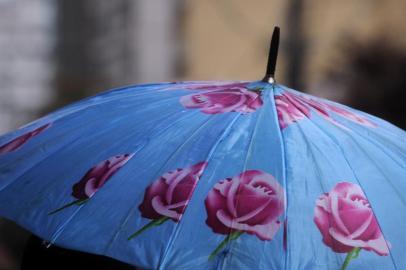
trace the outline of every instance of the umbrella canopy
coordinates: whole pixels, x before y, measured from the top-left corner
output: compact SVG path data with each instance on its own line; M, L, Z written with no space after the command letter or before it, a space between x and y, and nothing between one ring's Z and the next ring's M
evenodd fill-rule
M146 269L406 269L406 260L403 255L406 239L406 157L405 132L381 119L336 103L304 94L275 83L238 81L234 82L187 82L135 85L108 91L67 106L0 138L0 215L15 221L47 241L62 247L105 255Z
M163 269L338 269L352 256L359 255L350 261L349 269L403 269L406 265L403 253L406 232L405 189L405 132L380 119L335 103L297 92L280 85L257 82L185 82L141 85L115 89L70 105L0 138L0 213L50 242L63 247L106 255L144 268Z

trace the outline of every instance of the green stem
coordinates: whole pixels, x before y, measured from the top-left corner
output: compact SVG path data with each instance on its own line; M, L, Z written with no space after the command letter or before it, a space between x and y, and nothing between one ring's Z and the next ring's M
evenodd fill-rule
M209 256L208 260L211 260L215 258L216 256L227 244L229 242L236 239L244 233L241 231L236 231L234 232L229 234L216 248Z
M361 249L362 248L356 247L352 249L347 255L343 264L341 268L341 270L345 270L349 264L351 260L357 258Z
M60 211L73 205L77 205L79 206L87 202L89 200L87 199L79 199L75 201L74 201L63 206L55 210L48 213L48 215L52 215Z
M152 227L161 225L162 224L166 221L170 219L169 217L163 216L161 218L154 220L153 220L147 224L142 227L142 228L138 230L127 238L129 240L130 240L136 237L143 232L148 229Z

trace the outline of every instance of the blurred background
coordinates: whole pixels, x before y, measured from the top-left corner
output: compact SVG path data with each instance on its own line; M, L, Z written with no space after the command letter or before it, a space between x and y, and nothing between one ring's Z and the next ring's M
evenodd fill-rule
M404 105L406 93L406 0L360 0L356 1L276 0L201 0L197 1L169 0L0 0L0 134L12 130L60 106L113 87L145 82L189 80L253 80L262 79L266 64L270 36L275 24L281 27L281 39L276 78L279 83L320 96L335 100L384 118L402 128L406 128L406 110ZM20 258L28 233L7 220L0 220L0 270L18 270Z

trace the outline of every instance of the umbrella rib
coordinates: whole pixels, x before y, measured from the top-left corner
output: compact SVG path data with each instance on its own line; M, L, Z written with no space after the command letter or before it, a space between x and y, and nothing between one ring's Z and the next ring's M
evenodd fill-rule
M310 149L311 147L310 148L311 143L309 141L306 136L306 134L300 125L297 125L299 130L303 137L306 142L308 148ZM321 171L319 166L317 166L317 159L316 159L314 154L313 151L309 151L311 155L313 162L316 165L317 169L318 175L321 175ZM323 193L327 193L328 191L321 180L318 177L317 179L321 187ZM341 264L339 254L335 253L334 253L337 263L337 265ZM331 228L331 224L329 219L329 225ZM317 250L315 249L313 248L313 250ZM310 122L310 119L309 120Z
M299 123L297 123L298 130L299 130L306 143L307 146L310 150L310 143L306 136L306 134L305 132ZM318 164L314 154L312 151L309 151L314 164L316 165L317 169L318 174L320 175L320 169L317 165ZM323 193L329 192L328 191L323 182L318 178L317 179L321 187ZM337 263L338 264L339 264L340 258L338 254L334 253ZM292 91L291 89L287 89L282 87L280 88L284 90L282 91ZM295 104L291 104L298 109L300 109ZM287 264L285 264L285 267L287 267ZM288 193L288 190L285 191ZM308 120L310 121L309 117ZM281 133L283 133L282 130ZM314 247L313 250L315 250Z
M65 148L70 145L78 139L79 138L77 138L64 145L57 149L49 155L42 160L32 166L26 170L23 174L18 177L12 182L8 183L10 184L4 187L5 188L14 183L19 179L22 177L32 169L34 168L46 160L50 157L61 151ZM69 223L72 218L77 214L76 210L68 219L67 221L58 228L56 230L54 233L54 236L53 236L49 239L52 244L60 234L62 232L61 230L65 225ZM198 114L197 110L196 112L192 112L188 115L185 115L185 117L180 119L185 120L185 118L189 118L190 116ZM167 129L171 127L173 124L172 122L171 125L168 125ZM166 129L164 130L159 130L161 131L159 134L163 133ZM86 205L82 205L77 209L80 209ZM103 193L103 190L98 191ZM131 135L130 135L125 138L130 137L131 137ZM181 120L177 119L176 122ZM115 127L111 127L112 130ZM94 197L96 197L96 193ZM141 149L137 150L140 151Z
M68 219L60 226L59 226L51 238L49 242L54 243L56 240L61 234L65 228L71 221L79 212L79 210L83 209L87 204L83 204L78 207L72 215L70 215ZM91 199L95 200L100 192L103 192L104 189L100 189ZM167 129L160 130L159 134L163 133L173 125L173 123L166 128ZM147 144L144 144L141 148L137 150L137 152L141 151ZM186 117L189 117L198 113L196 112L192 112L191 114ZM107 255L108 247L111 245L109 244L110 245L106 248L106 252L103 253L103 255ZM129 211L132 212L136 208L133 208ZM185 121L186 115L185 118L181 118ZM175 122L181 121L179 119ZM131 135L128 136L131 137Z
M110 241L106 249L104 254L108 254L108 250L117 237L120 232L121 228L123 228L126 224L128 221L130 217L136 209L136 207L133 207L128 213L122 224L113 237ZM196 129L181 146L176 149L174 153L172 153L170 157L165 162L163 166L162 165L160 170L157 171L161 171L171 158L182 146L183 145L185 145L187 141L191 140L190 139L193 135L194 134L206 124L203 124L203 125ZM197 114L202 113L198 110L195 110L196 115ZM235 119L239 117L241 114L240 112ZM208 118L208 120L207 121L214 118L213 116L212 118ZM178 89L181 90L185 90L183 89ZM219 90L214 90L217 91Z
M220 137L219 137L211 148L206 158L208 164L214 154L215 150L217 150L218 145L222 142L223 138L227 135L233 126L236 121L243 115L242 113L238 113L231 121L227 126ZM176 229L176 231L177 232L171 234L171 238L169 241L161 260L160 261L158 266L158 270L165 263L166 259L168 253L167 252L178 234L177 230L178 231L180 229ZM204 173L204 171L202 175L201 177L203 177ZM198 186L196 186L195 191L197 187ZM199 185L199 181L198 184L196 185Z
M226 133L226 131L229 131L232 127L233 125L242 114L243 113L238 113L238 115L232 119L230 123L222 133L222 134L219 139L217 139L215 143L211 148L207 157L206 158L208 163L215 150L224 137ZM170 247L174 241L178 233L179 227L177 223L168 242L167 248L166 246L163 256L159 263L158 268L159 269L166 259L167 253ZM182 147L186 142L181 145L181 147ZM202 176L205 173L203 172ZM198 187L196 186L195 190ZM199 181L198 184L196 185L199 185ZM191 198L193 195L192 193Z
M276 104L275 99L275 89L279 85L274 84L272 88L272 92L270 96L271 106L272 104L273 120L276 124L276 128L278 131L278 139L280 140L281 152L282 170L282 174L284 191L285 209L284 207L285 222L288 218L288 212L289 196L287 188L288 188L287 181L287 167L286 148L284 136L279 122ZM288 261L289 249L290 245L289 244L289 237L286 238L286 252L285 256L284 265L284 269L286 270ZM288 227L288 223L286 223L286 227L282 228L286 231ZM283 232L286 233L287 234L287 232Z
M390 142L385 134L387 134L387 133L392 136L399 138L399 140L403 140L403 138L401 138L396 134L392 132L390 132L390 130L379 124L382 128L383 129L379 129L380 133L377 133L375 128L369 129L369 133L375 134L381 138L384 138L386 143L394 145L395 147L400 148L406 149L403 144L393 144L393 142ZM320 98L319 98L321 101L333 106L344 109L345 110L350 110L348 111L355 110L355 109L349 107L342 104L331 101L326 99ZM311 97L311 96L293 89L291 89L285 86L280 86L284 91L291 92L298 95L303 95ZM376 118L375 121L379 121L383 122L382 119L377 118L373 116L361 111L356 110L358 114L360 114L364 117L368 119L369 118ZM338 116L338 119L346 119L341 116L333 111L332 112L333 115ZM399 128L389 123L384 123L387 125L391 125L392 127L400 130ZM357 124L357 123L347 119L347 121L351 123L352 124ZM341 124L341 123L337 121L337 123ZM355 132L353 129L351 131Z
M156 174L160 174L165 167L174 156L178 153L180 149L182 149L184 145L185 145L201 130L207 125L210 121L211 120L215 119L215 117L208 117L203 124L199 125L185 141L183 141L181 145L175 149L176 150L172 153L171 154L163 164L159 170L157 170L158 173ZM129 213L125 219L125 223L127 221L130 216L134 211L135 208L132 208L129 212ZM157 177L159 176L155 176L154 179Z
M84 205L80 205L74 212L74 213L70 215L66 221L58 227L51 237L49 241L53 244L56 240L61 234L65 228L71 221L79 212L79 210L84 209L82 208L86 206L86 204L82 204ZM92 198L93 200L97 198L97 193L98 195L101 191L102 193L104 189L102 189L96 193ZM161 134L165 132L165 130L169 129L173 124L173 122L170 126L169 124L168 127L160 132L159 134ZM186 117L189 117L198 113L196 112L192 112L191 114ZM137 152L141 151L146 145L143 145L142 148L138 149ZM178 119L176 122L181 120ZM127 136L130 137L131 137L131 135ZM108 253L104 253L102 254L106 254ZM184 120L184 118L181 119Z
M81 100L73 103L67 106L61 108L53 112L30 123L25 125L18 130L19 132L23 128L28 127L45 120L50 118L55 117L51 122L55 122L62 118L69 116L76 113L80 113L87 109L96 107L100 105L105 105L111 102L116 101L124 97L115 98L111 98L108 100L100 102L100 101L95 105L91 99L98 98L103 94L99 94ZM171 99L179 98L179 96L175 96L173 97L169 97L165 99L162 99L156 102L157 103L161 102L164 103ZM138 97L142 95L147 95L147 93L135 93L137 94L132 93L130 97ZM84 107L78 108L69 108L76 105L81 105ZM166 88L152 89L158 91L156 92L160 92ZM12 133L16 133L16 130L2 136L7 136ZM83 106L86 101L93 103ZM104 93L104 95L109 94L109 92L114 90L109 90ZM149 104L156 104L154 102ZM1 141L0 145L4 143ZM10 141L9 139L6 141Z
M158 171L158 174L159 174L168 163L173 157L187 142L191 140L191 139L197 132L205 127L205 125L209 123L209 121L215 119L215 117L208 117L203 124L199 124L198 128L195 129L189 137L188 135L188 139L182 142L182 144L178 147L176 149L169 157L164 163ZM136 209L138 204L133 204L136 205L135 207L131 208L124 220L121 227L120 228L124 227L130 217ZM111 245L115 240L113 240L117 237L114 237L107 246L105 254L107 254L108 250ZM202 113L197 110L193 112L194 116L196 114ZM119 229L116 234L115 235L119 234ZM157 176L155 178L159 176L157 175ZM137 200L138 202L138 197Z
M392 157L393 156L389 154L380 143L374 140L372 140L366 136L359 132L355 129L352 129L351 131L356 134L363 139L374 145L383 153L398 165L402 168L406 168L400 162ZM405 154L403 153L395 153L397 154L405 156ZM391 149L390 151L392 151Z
M80 205L76 211L73 214L69 216L68 220L61 225L55 232L53 236L51 236L50 242L53 243L62 232L64 228L73 218L79 211L81 209L85 206L87 205L85 204L81 205ZM97 199L97 194L98 194L104 190L106 189L100 189L92 198L94 201L96 197ZM163 133L173 125L173 122L170 126L169 124L168 127L160 132L159 134L161 134ZM137 152L141 151L147 144L143 144L141 148L136 151ZM129 134L125 139L132 136L132 134ZM190 117L190 116L191 115L187 116ZM122 143L117 143L120 144Z
M100 101L96 104L92 103L87 105L80 108L73 108L72 110L68 110L64 108L62 108L44 117L39 119L40 120L47 118L51 118L54 117L56 118L51 121L53 122L76 113L82 113L84 110L89 109L93 109L98 107L105 106L112 102L118 101L119 100L124 98L122 97L118 97L120 98L115 97L104 101ZM150 103L149 106L154 105L156 105L156 103L163 103L165 104L169 100L179 98L179 96L173 96L167 98L161 99L155 102ZM133 94L129 97L139 97L139 95L135 95ZM91 98L97 98L100 96L94 96L90 98L87 100L91 100ZM80 102L74 103L74 105L75 105L83 102L81 100ZM39 120L36 121L32 123L35 123ZM137 113L139 112L138 110Z
M309 119L312 124L323 133L324 133L326 137L330 139L336 146L340 151L349 168L352 172L354 176L354 177L360 186L362 190L366 193L365 189L364 190L363 186L359 180L355 171L351 165L344 152L344 151L338 142L329 134L323 130L320 126L315 123L316 122ZM389 251L389 254L392 262L395 269L398 269L395 262L392 254L390 248L386 242L385 242ZM380 224L378 219L376 219L377 224L384 238L385 240L386 238ZM372 211L374 216L376 217L371 201L367 200L369 201L371 207L371 211ZM367 193L366 195L365 193L366 198L368 199ZM349 137L352 139L351 135ZM386 176L385 178L388 180Z
M42 163L52 156L70 146L79 139L81 138L81 135L77 135L66 143L58 147L52 152L40 160L36 162L27 168L18 176L12 181L8 183L2 187L0 187L0 193L4 190L9 186L16 182L23 177L33 169L35 169L38 165ZM60 137L64 137L68 134L67 133L63 133L65 134L59 136L56 138L52 138L52 141L56 141ZM76 127L69 131L71 132L75 132L78 128L79 127ZM44 142L44 146L45 145L49 143L49 141ZM84 123L86 124L84 124L80 126L85 126L89 123ZM61 118L65 117L69 115L63 115L65 116L61 116ZM109 127L108 130L112 129L114 127ZM8 163L3 167L7 167L9 163ZM56 123L54 122L60 119L60 118L55 120L53 123ZM72 113L75 113L80 111L76 111ZM128 118L131 115L127 115ZM11 164L14 161L10 161ZM103 123L103 119L101 119L102 121ZM85 109L89 108L87 107L88 108L83 108Z
M256 117L255 120L255 125L250 137L250 140L248 144L243 167L242 172L245 172L247 168L248 160L249 160L251 151L255 136L256 136L260 120L261 120L264 112L264 106L259 112ZM234 245L234 241L228 241L226 245L225 249L228 249L230 254L232 255L232 254L231 250ZM236 222L232 218L231 225L229 232L229 236L231 234L233 229L232 228L234 223ZM238 208L239 198L238 196L235 203L236 210ZM224 256L219 259L222 261L224 261L227 257L228 256ZM224 262L220 262L219 261L219 265L222 265L222 269L225 266ZM238 195L240 186L239 186L236 192ZM266 93L268 94L266 90L261 93ZM255 98L251 103L255 101L258 98Z
M136 207L132 208L131 208L128 215L126 215L126 216L121 224L121 225L107 245L107 246L104 253L107 254L110 247L112 243L113 243L120 232L121 229L125 226L129 219L132 213L135 211ZM179 122L183 121L188 118L192 116L194 116L200 113L198 110L191 112L190 114L185 116L184 118L180 118L173 122L164 129L159 129L159 131L161 131L156 134L151 135L151 137L158 135L160 135L164 133L169 129L175 124ZM137 151L141 151L147 144L140 149ZM139 198L137 198L137 202L139 201ZM135 204L133 205L137 205L137 203L133 203Z
M213 155L218 146L225 136L231 129L234 124L239 118L242 114L240 111L237 116L233 118L233 120L228 125L225 130L220 137L211 148L207 157L206 156L207 161L209 161ZM174 228L170 238L164 252L158 265L158 270L165 263L167 256L169 248L172 246L179 232L179 228L178 223ZM251 101L248 105L256 101L257 98L259 98L259 94L256 98Z
M366 137L362 135L358 132L357 132L353 130L349 131L343 131L347 133L348 137L352 139L355 142L352 136L351 136L353 132L362 138L373 144L384 153L388 156L390 156L388 154L371 140L367 139ZM328 134L313 121L309 121L315 126L323 133L333 141L340 150L341 151L348 165L350 164L347 159L346 156L344 156L344 152L340 145ZM405 204L406 204L406 200L402 197L398 191L393 185L389 178L382 173L386 180L390 185L401 201ZM370 157L361 147L359 149L363 151L368 159L375 164L375 166L379 168L378 164L372 159ZM405 168L402 166L397 162L396 162L401 168ZM353 172L355 172L352 167L350 167ZM385 170L379 170L382 172Z

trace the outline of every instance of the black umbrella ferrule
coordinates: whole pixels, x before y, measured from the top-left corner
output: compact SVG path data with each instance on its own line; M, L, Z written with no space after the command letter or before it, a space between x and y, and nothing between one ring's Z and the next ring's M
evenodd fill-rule
M262 81L265 82L270 83L274 83L275 81L275 71L278 52L280 35L280 29L279 27L275 27L273 31L273 32L270 44L267 67L265 76Z

